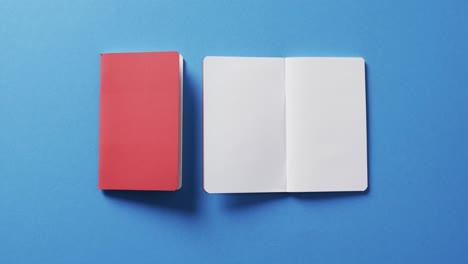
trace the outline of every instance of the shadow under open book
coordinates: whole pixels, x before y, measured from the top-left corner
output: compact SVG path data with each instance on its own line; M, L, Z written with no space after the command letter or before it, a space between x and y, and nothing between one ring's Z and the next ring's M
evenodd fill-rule
M290 198L307 201L322 201L340 199L351 199L354 197L360 197L368 195L369 189L365 191L359 192L312 192L308 193L304 192L294 193L261 193L227 194L221 194L224 198L227 209L237 209L248 208L262 205L284 199L290 199Z
M197 192L202 188L200 183L196 181L196 177L199 173L197 163L201 162L196 158L200 151L196 148L200 146L195 142L199 141L198 137L199 135L197 131L201 130L198 126L202 125L196 120L199 120L200 111L196 108L202 103L197 101L196 93L198 84L189 75L184 73L183 117L183 145L182 172L183 176L182 186L180 190L174 192L156 191L129 191L121 190L103 191L104 196L114 199L123 200L130 202L138 203L143 205L176 211L189 214L196 214L197 210Z
M225 202L228 209L237 209L253 207L272 202L287 198L290 195L287 193L241 193L239 194L215 194L223 196Z
M368 195L369 191L369 189L367 189L367 190L359 192L325 192L303 193L289 193L290 196L297 199L306 200L314 200L316 201L323 200L348 199L350 199L354 197L360 197Z

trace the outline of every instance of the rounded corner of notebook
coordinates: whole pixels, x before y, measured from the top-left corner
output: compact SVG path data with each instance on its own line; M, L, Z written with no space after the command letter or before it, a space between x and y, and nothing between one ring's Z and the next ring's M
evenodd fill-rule
M181 53L180 52L176 50L171 50L173 51L168 51L168 53L171 53L179 57L179 56L182 57Z
M182 181L179 181L174 191L177 191L181 189L183 184Z
M101 179L99 179L97 183L97 189L103 191L107 189L105 187L101 181Z
M369 186L367 181L366 180L365 184L364 184L358 188L358 191L362 192L366 192L368 190Z
M364 57L356 57L356 59L360 62L358 63L362 63L364 66L366 62Z
M103 191L103 192L107 191L112 190L112 189L102 185L98 184L97 188L99 191Z
M204 183L202 187L204 192L209 194L213 194L217 192L210 191L208 187L207 189L206 183L205 185Z
M210 61L213 57L214 56L205 56L202 61L203 66L204 65Z

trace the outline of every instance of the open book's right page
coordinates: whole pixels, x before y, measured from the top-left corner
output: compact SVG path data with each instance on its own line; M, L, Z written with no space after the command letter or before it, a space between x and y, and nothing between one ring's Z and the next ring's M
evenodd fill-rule
M366 123L365 68L365 61L361 58L286 58L285 69L286 109L287 192L319 192L342 191L362 191L367 189L367 146Z

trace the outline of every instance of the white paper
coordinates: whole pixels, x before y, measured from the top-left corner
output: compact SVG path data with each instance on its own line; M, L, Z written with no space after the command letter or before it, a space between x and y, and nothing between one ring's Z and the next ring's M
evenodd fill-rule
M180 88L179 86L180 92L180 98L179 105L180 103L179 124L179 165L179 174L178 176L179 180L178 191L182 186L182 179L183 181L182 172L182 167L183 161L182 163L183 155L183 61L184 61L183 57L180 53L179 56L179 68Z
M204 143L204 189L210 193L289 192L364 191L367 187L367 145L366 122L365 65L363 58L266 58L244 57L207 57L204 62L203 87Z
M285 107L284 70L284 58L211 57L206 57L203 66L203 87L204 179L204 190L210 193L284 192L286 188Z
M367 186L366 104L365 87L365 64L363 58L286 58L286 124L287 166L287 191L292 192L360 191L365 190Z

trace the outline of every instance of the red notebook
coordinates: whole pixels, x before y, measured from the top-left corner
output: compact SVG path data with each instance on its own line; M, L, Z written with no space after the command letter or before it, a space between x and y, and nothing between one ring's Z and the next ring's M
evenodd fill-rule
M98 188L105 190L156 190L173 191L181 188L182 138L182 81L183 60L179 52L140 52L138 53L113 53L101 54L100 130L99 141L99 177Z

